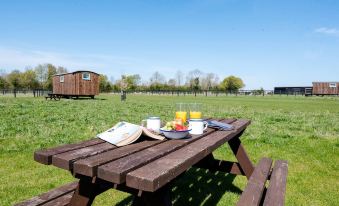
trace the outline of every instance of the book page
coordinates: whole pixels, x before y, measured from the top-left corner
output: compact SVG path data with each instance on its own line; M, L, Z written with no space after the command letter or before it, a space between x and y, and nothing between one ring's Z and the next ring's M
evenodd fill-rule
M142 128L142 132L144 135L154 139L162 140L166 138L165 137L161 135L156 135L158 134L153 133L144 127L140 127Z
M119 146L125 145L130 143L133 142L139 138L142 132L142 130L139 125L132 124L127 122L120 122L115 125L115 126L104 132L97 135L97 137L102 139L112 144Z

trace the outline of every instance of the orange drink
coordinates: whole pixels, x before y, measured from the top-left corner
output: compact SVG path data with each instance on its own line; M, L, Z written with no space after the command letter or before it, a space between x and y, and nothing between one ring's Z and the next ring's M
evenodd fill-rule
M201 119L202 115L202 113L197 111L190 111L190 119Z
M200 119L202 118L201 105L203 104L199 103L191 103L190 105L189 103L190 119Z
M185 111L177 111L176 114L176 119L180 119L183 121L181 122L186 122L187 118L187 112Z

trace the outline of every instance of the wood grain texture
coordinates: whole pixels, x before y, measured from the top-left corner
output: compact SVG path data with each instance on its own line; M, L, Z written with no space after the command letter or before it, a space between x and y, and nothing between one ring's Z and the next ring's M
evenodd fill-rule
M105 152L106 151L112 150L117 148L116 146L106 142L103 143L94 145L77 149L78 150L74 150L55 155L52 158L52 164L57 167L68 170L72 170L73 168L73 163L77 160L88 157Z
M53 200L49 202L43 204L43 206L65 206L69 205L69 204L74 193L74 191L72 192L67 194Z
M96 155L83 159L76 161L73 165L73 171L74 175L79 174L80 174L92 177L97 175L97 168L101 165L105 164L134 153L143 150L147 148L163 142L163 141L158 140L154 140L152 141L144 141L122 147L109 151Z
M339 82L313 82L313 88L312 93L315 95L339 95ZM330 87L330 83L335 83L336 85L336 87Z
M80 72L75 72L64 74L64 82L60 82L60 75L53 76L53 94L68 95L98 95L99 93L99 75L95 73L89 71L90 75L90 80L86 80L82 79L82 71L78 71Z
M165 185L182 173L198 162L220 146L238 134L247 127L250 121L246 120L238 120L233 123L236 129L229 131L217 131L210 134L188 145L150 163L140 168L128 173L126 180L126 185L130 187L145 191L153 192Z
M263 206L283 206L285 203L285 196L287 180L288 166L288 162L284 160L277 160L274 167L272 172L269 186L267 190Z
M232 151L239 163L243 172L244 172L248 180L250 177L254 169L254 165L253 164L249 158L248 154L247 154L245 149L241 143L241 142L240 138L232 138L228 143Z
M125 182L126 174L131 171L143 166L163 156L180 148L197 140L214 132L216 130L208 128L203 135L195 135L190 138L186 139L174 140L165 141L165 142L146 149L144 150L125 157L109 163L98 167L98 170L97 174L99 178L115 183L120 184ZM228 122L232 122L235 120L226 120L224 121Z
M237 206L258 206L261 202L262 196L265 188L265 184L267 179L270 172L270 169L272 165L272 160L268 158L262 158L252 174L247 185L240 198L237 204Z
M89 140L78 143L72 144L67 144L52 148L48 149L41 150L34 153L34 160L38 162L43 164L47 164L47 165L52 163L52 156L55 155L66 152L82 148L106 142L98 138L94 138Z
M48 192L32 198L23 202L17 204L14 206L31 206L44 205L50 202L52 202L53 204L53 200L55 205L58 201L61 203L71 195L73 194L78 184L77 180L76 182L71 183L52 190ZM67 198L62 198L63 196L67 196Z

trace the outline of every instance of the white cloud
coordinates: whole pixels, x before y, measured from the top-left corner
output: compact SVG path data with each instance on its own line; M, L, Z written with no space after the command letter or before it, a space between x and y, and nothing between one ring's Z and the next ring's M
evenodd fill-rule
M318 28L314 30L314 32L318 33L327 34L325 35L339 36L339 29L334 28L320 27L322 28Z

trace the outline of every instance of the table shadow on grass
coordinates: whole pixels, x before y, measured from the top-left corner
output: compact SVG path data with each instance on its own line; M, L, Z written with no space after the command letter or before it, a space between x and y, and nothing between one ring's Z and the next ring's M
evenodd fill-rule
M192 168L175 181L172 187L171 193L171 197L173 206L190 205L217 205L225 193L230 192L235 193L240 195L243 192L239 188L233 185L232 183L236 176L237 175L228 174L221 172L209 172L208 170L196 168ZM133 200L133 196L129 196L115 205L120 206L125 206L132 205Z

